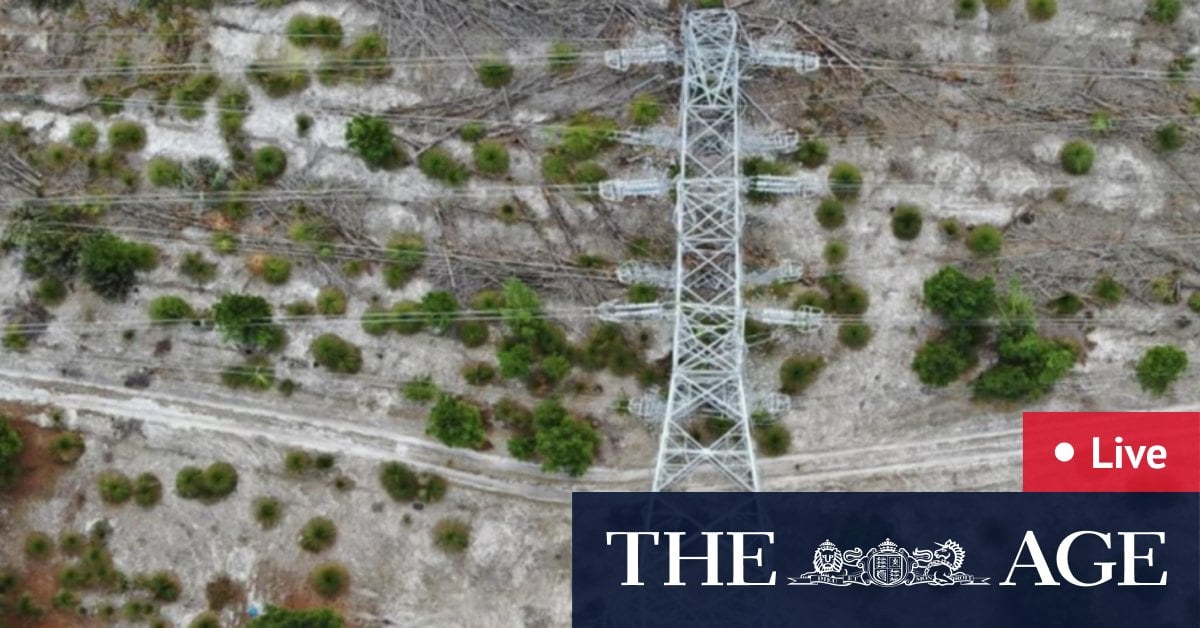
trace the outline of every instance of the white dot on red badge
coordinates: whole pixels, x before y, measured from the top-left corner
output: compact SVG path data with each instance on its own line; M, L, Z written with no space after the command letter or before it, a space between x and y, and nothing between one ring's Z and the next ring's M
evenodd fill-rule
M1069 443L1065 442L1061 442L1054 448L1054 454L1057 460L1061 462L1068 462L1074 457L1074 447Z

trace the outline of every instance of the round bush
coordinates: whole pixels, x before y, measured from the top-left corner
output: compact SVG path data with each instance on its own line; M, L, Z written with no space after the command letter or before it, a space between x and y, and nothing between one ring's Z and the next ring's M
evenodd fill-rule
M299 47L317 47L329 50L335 50L340 46L343 36L343 27L335 17L324 15L318 16L302 13L293 16L286 25L286 33L290 44Z
M51 456L55 461L61 464L70 464L75 462L82 456L85 451L85 444L82 436L77 433L71 432L64 432L56 436L51 442L49 447Z
M472 348L481 346L487 342L489 337L489 330L487 324L481 321L461 321L457 327L457 334L460 341L468 348Z
M815 139L809 139L801 144L794 155L794 158L807 168L816 168L826 163L829 151L828 146L822 141Z
M829 265L834 266L838 265L845 261L848 253L848 247L845 241L839 240L831 240L825 246L823 255L825 260Z
M152 507L160 502L163 489L161 482L153 473L146 472L137 476L133 485L133 496L135 503L144 508Z
M1026 0L1026 6L1027 12L1030 18L1034 21L1041 22L1050 20L1055 16L1057 11L1056 0Z
M955 17L958 19L973 19L978 13L980 0L956 0L955 7Z
M299 544L302 549L309 552L318 553L332 546L337 541L337 527L330 519L323 517L314 517L307 522L301 531Z
M455 554L463 553L467 548L470 542L471 526L467 523L459 519L442 519L434 526L433 531L434 545L448 553Z
M336 598L344 593L350 584L350 575L345 567L336 563L326 563L316 567L310 575L309 581L310 585L317 594L328 599Z
M380 481L385 490L392 499L399 502L414 501L420 492L420 482L416 473L408 466L398 462L384 463L381 468L379 476Z
M1175 347L1167 345L1160 345L1149 349L1138 363L1136 367L1137 378L1143 389L1157 395L1163 394L1188 367L1188 358L1185 352Z
M72 145L81 150L89 150L95 147L99 139L99 132L96 126L90 122L80 122L72 126L69 133L69 139Z
M1151 19L1160 24L1167 25L1174 24L1182 12L1183 5L1182 0L1152 0L1148 12Z
M65 299L68 293L66 284L56 276L48 275L40 279L37 286L35 294L40 303L48 307L54 307L61 304Z
M966 239L966 245L973 253L983 256L996 254L1001 250L1003 243L1003 236L1001 232L996 226L986 224L977 226L970 232Z
M252 158L256 179L260 182L265 183L273 181L283 174L287 166L287 155L281 148L274 146L266 146L254 151Z
M473 158L476 169L485 174L492 175L504 175L509 171L510 160L508 150L501 142L492 140L484 140L475 144L473 148Z
M334 287L326 287L319 292L316 299L316 310L323 315L330 316L335 316L344 314L347 307L347 298L344 292L338 288Z
M1154 133L1154 141L1156 149L1160 152L1170 152L1180 149L1185 143L1185 137L1183 127L1176 123L1170 123L1157 128Z
M285 258L273 256L269 256L263 261L261 270L263 279L270 284L275 285L281 285L286 283L290 278L291 266L291 262Z
M821 201L816 210L816 217L819 224L826 229L835 229L844 225L845 221L845 213L844 204L836 198L828 198Z
M1093 286L1092 292L1094 296L1106 304L1113 305L1119 302L1123 296L1124 292L1123 286L1114 278L1108 275L1103 275L1098 278Z
M453 185L461 185L470 177L466 168L460 163L447 151L441 148L435 147L427 150L418 157L418 167L427 177Z
M335 373L353 374L360 372L362 365L362 353L360 348L336 335L327 333L317 337L310 345L310 349L317 363Z
M910 205L902 205L897 207L892 214L891 222L891 226L894 236L900 240L909 241L914 240L920 233L922 228L923 222L921 211L918 207Z
M760 452L765 456L772 457L783 455L790 450L792 439L791 432L778 422L756 428L754 436Z
M1078 176L1087 174L1091 170L1095 156L1095 150L1087 141L1077 139L1067 142L1060 150L1060 162L1063 170L1069 174Z
M204 472L203 479L207 495L211 499L221 499L236 490L238 482L238 475L236 470L230 463L218 462L210 465Z
M108 130L108 139L110 148L114 151L121 152L135 152L143 149L146 142L146 132L142 125L134 121L121 120L113 123Z
M256 500L252 507L254 518L262 528L267 529L273 528L279 521L282 516L282 505L279 500L273 497L263 497Z
M824 360L819 356L795 356L784 361L780 368L781 391L789 395L799 394L814 382L818 374L824 365Z
M866 323L844 323L839 327L838 336L840 342L847 347L851 349L857 350L866 346L872 337L872 330Z
M129 500L133 492L133 485L131 480L123 473L113 470L109 470L101 473L98 478L98 485L101 498L108 504L121 504Z
M498 59L494 59L483 62L477 69L477 72L480 83L485 87L492 89L498 89L506 86L512 81L514 73L514 67Z
M389 169L405 165L409 159L408 155L396 141L389 123L384 119L364 114L360 114L348 122L344 136L348 146L358 154L371 169L381 168Z
M47 535L40 532L32 532L27 535L24 548L27 557L40 562L48 558L54 549L54 541Z
M195 314L191 306L183 298L176 296L168 295L155 298L149 303L149 316L155 323L176 324L194 318Z
M290 473L294 475L301 475L308 472L312 468L313 464L312 456L307 452L302 450L292 450L286 453L284 463L285 469Z
M836 198L843 200L849 200L857 198L860 193L863 179L860 169L852 163L846 162L838 162L833 165L828 176L831 191Z
M487 131L485 125L481 123L467 123L459 129L459 135L462 140L468 142L475 142L485 137Z
M181 187L183 183L183 171L181 165L176 161L163 157L155 157L147 162L146 173L147 180L155 187Z

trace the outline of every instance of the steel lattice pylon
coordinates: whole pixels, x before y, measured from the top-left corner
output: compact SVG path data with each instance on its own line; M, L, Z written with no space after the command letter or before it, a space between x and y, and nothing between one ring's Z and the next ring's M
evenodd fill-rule
M759 487L743 373L744 354L741 240L742 223L739 113L741 62L738 19L733 11L696 11L686 15L683 33L683 76L680 100L680 174L677 180L675 216L677 235L673 365L652 490L666 490L703 462L713 463L741 489L754 491ZM731 421L734 425L713 444L703 445L687 432L685 420L712 415Z
M725 9L687 12L683 25L681 54L673 56L683 67L679 114L679 174L675 183L677 244L674 268L658 270L631 265L622 269L628 280L668 284L673 276L674 303L660 309L674 318L673 365L665 408L652 399L637 404L639 411L661 417L662 424L652 489L660 492L676 485L707 462L721 472L739 489L757 492L759 485L743 364L746 353L744 338L743 268L740 242L743 224L741 192L759 181L747 182L741 172L742 133L740 119L742 65L760 65L810 71L818 66L816 55L758 50L744 41L736 13ZM651 50L618 50L610 54L609 66L624 70L631 64L673 60L660 46ZM732 427L710 444L700 443L687 429L689 421L711 417L720 418ZM819 322L820 313L763 311L763 318L811 329ZM649 193L649 182L610 182L607 196L612 199ZM751 136L750 148L785 149L795 144L794 133L777 133L757 141ZM810 180L777 177L770 187L811 196L815 188ZM780 401L772 398L767 406L777 409Z

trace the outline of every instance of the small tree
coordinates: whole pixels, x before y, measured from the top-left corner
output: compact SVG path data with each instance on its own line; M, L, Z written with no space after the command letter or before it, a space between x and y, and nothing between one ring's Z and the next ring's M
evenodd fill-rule
M361 114L348 121L345 133L345 139L349 147L359 155L371 169L392 169L408 163L408 156L396 141L389 123L384 119L364 114Z
M922 383L934 386L945 386L957 380L966 370L970 366L970 362L962 350L949 340L940 339L925 343L917 352L912 364L913 369Z
M1078 176L1087 174L1091 170L1095 156L1094 148L1086 141L1079 139L1068 141L1060 150L1060 162L1063 170L1069 174Z
M226 340L248 348L269 349L276 348L282 344L283 330L272 323L273 311L271 305L263 298L259 296L233 294L224 294L213 307L214 324Z
M105 232L87 239L80 253L79 261L80 269L83 279L96 293L109 300L123 300L133 288L137 280L136 272L152 270L157 264L157 251L151 246L124 240L110 233Z
M1137 378L1143 389L1155 395L1163 395L1186 369L1188 365L1188 358L1185 352L1175 347L1167 345L1159 345L1148 350L1136 366Z
M825 364L824 360L819 356L795 356L784 361L779 370L781 384L780 388L785 394L793 395L801 393L814 382L818 374Z
M484 140L475 144L473 148L473 158L476 169L482 173L489 175L498 176L507 174L509 169L510 161L508 150L501 142L493 140Z
M336 335L327 333L317 337L310 345L310 350L317 363L336 373L352 374L360 372L362 365L362 353L360 348Z
M891 223L892 231L896 238L907 241L915 239L920 233L922 228L923 220L921 212L918 207L911 205L901 205L896 207L892 215Z
M511 83L514 73L513 66L499 59L488 59L478 66L477 72L480 83L485 87L492 89L499 89L504 87Z
M309 552L318 553L332 546L337 541L337 527L330 519L323 517L314 517L307 522L301 531L299 544L302 549Z
M547 401L539 405L534 412L534 421L536 426L535 445L537 454L542 457L542 469L549 472L562 471L573 477L581 476L592 465L600 438L594 427L588 423L570 416L556 401Z
M443 394L431 409L426 432L450 447L459 447L476 448L481 446L487 441L481 412L476 406L459 398Z

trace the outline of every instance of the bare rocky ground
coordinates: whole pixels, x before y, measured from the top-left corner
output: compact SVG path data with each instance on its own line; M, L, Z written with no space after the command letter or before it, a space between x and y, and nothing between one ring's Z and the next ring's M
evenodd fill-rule
M25 532L81 529L101 517L113 522L113 558L129 572L171 568L184 579L184 595L161 613L181 626L204 607L203 584L223 572L246 584L248 601L308 603L302 578L327 557L348 565L354 584L338 604L357 625L566 625L569 611L569 491L648 488L656 435L615 410L619 399L642 392L636 382L599 373L567 405L597 421L604 435L597 466L577 480L544 474L505 455L503 430L491 434L496 449L480 452L447 449L424 435L425 406L404 401L397 384L428 373L443 388L489 402L507 396L534 401L518 384L467 388L458 371L468 361L494 359L494 346L466 350L456 340L429 335L371 337L357 323L373 294L390 302L441 287L466 296L517 271L537 286L548 309L588 306L622 295L616 283L572 263L580 252L620 260L636 236L671 242L670 211L661 201L605 205L528 188L516 192L527 218L509 225L497 219L484 189L505 183L474 178L460 198L438 198L441 187L412 168L372 173L344 147L344 122L356 111L541 122L584 108L618 116L633 93L650 90L675 98L669 72L655 69L619 76L591 63L571 81L524 80L519 62L517 84L505 98L480 93L468 68L405 68L380 85L312 86L298 95L272 100L252 85L253 110L244 124L252 146L273 143L288 152L290 186L318 180L371 190L379 199L357 206L360 231L380 247L392 230L417 230L444 252L401 291L389 292L375 273L349 280L312 256L300 258L287 286L271 287L247 271L244 256L215 256L208 249L209 231L191 222L125 212L113 218L160 248L162 261L125 303L106 302L79 285L28 353L10 355L0 370L0 399L64 408L66 424L85 433L89 451L56 483L52 498L0 506L0 563L20 565ZM1200 219L1194 115L1195 77L1171 86L1161 76L1166 63L1200 44L1200 11L1191 4L1172 28L1148 24L1140 2L1064 3L1049 23L1030 23L1020 2L1000 14L955 21L950 2L810 3L734 1L753 34L821 52L836 67L812 78L759 73L747 92L773 119L751 112L753 124L789 126L829 139L832 161L856 162L866 175L863 192L836 233L818 227L809 200L747 206L746 245L756 263L797 260L811 269L810 285L826 270L820 253L830 236L849 242L844 274L868 290L874 339L859 352L840 346L834 324L806 337L783 332L771 350L752 350L747 380L757 389L775 389L780 361L798 353L821 354L828 366L782 420L793 436L792 453L760 461L766 490L1019 490L1021 410L1200 408L1194 365L1165 397L1150 397L1136 384L1132 364L1151 345L1170 343L1200 357L1200 321L1185 306L1154 303L1148 281L1176 269L1183 298L1200 287L1195 245ZM1087 355L1049 397L1017 407L979 405L963 382L944 389L925 389L908 368L915 350L937 325L920 304L921 282L944 264L957 262L1001 278L1018 277L1040 303L1068 290L1085 295L1098 272L1112 272L1131 292L1119 307L1086 309L1090 321L1043 321L1043 329L1081 340ZM376 25L389 34L394 55L539 54L553 38L579 38L587 51L671 31L678 20L662 2L622 2L601 13L588 2L545 3L540 14L518 14L476 3L420 3L437 10L403 13L411 3L374 0L358 4L297 2L279 9L221 6L203 27L201 57L232 78L251 61L283 52L282 27L298 11L334 14L351 35ZM346 317L293 325L276 371L302 385L291 398L227 390L216 375L239 357L210 331L150 327L145 306L159 294L181 294L201 308L229 290L262 294L279 307L333 282L351 297ZM206 117L190 123L133 103L120 116L145 123L149 143L141 155L228 160L210 100ZM79 108L89 100L76 81L23 82L11 92L39 95L41 105L5 104L0 117L33 127L39 141L63 141L75 121L106 120ZM396 459L443 474L453 483L446 500L419 511L389 501L375 479L379 462ZM169 487L180 466L234 460L242 478L234 496L208 507L177 498ZM96 495L95 474L113 466L132 474L152 470L169 485L162 504L150 510L105 506ZM342 378L311 367L309 340L331 330L364 347L364 374ZM357 483L351 491L334 490L328 478L297 480L282 473L283 452L295 447L338 453L338 470ZM1000 257L981 262L935 228L940 218L1002 226L1007 243ZM4 56L4 73L108 63L65 56L54 41L33 37L12 44L29 56ZM545 135L515 126L502 133L513 145L512 184L536 185ZM394 125L415 151L440 140L461 159L471 150L451 134L456 123L409 120ZM647 176L670 166L669 153L620 147L604 159L614 176ZM429 528L446 515L473 522L472 544L464 557L449 557L432 547ZM337 545L316 558L294 543L299 525L316 514L332 517L340 527ZM1079 135L1097 144L1096 166L1088 177L1069 177L1058 167L1058 146ZM922 206L926 225L916 241L902 243L891 234L888 210L900 202ZM177 276L177 261L194 249L219 262L219 280L199 289ZM23 302L33 287L13 255L0 259L3 307ZM1186 147L1167 156L1154 151L1147 136L1165 121L1179 121L1191 133ZM277 495L287 506L275 530L259 530L249 506L260 495ZM0 22L4 33L60 28L53 19L10 8ZM1116 128L1105 137L1089 133L1090 115L1099 109L1112 113ZM652 359L667 354L669 328L653 324ZM293 116L306 111L317 121L307 138L296 137ZM562 321L574 339L582 338L592 321L572 317ZM129 377L149 372L149 388L127 388ZM89 21L100 23L104 3L87 2ZM118 46L110 40L93 54L111 55ZM32 412L30 419L49 426L49 413ZM156 356L156 345L169 337L171 351Z

